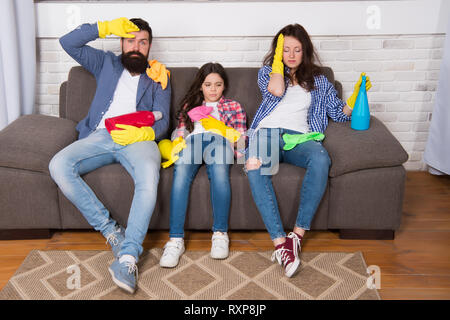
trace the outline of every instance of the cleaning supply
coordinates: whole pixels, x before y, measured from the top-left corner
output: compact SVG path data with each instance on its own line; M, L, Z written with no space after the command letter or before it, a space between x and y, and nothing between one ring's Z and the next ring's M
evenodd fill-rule
M139 128L131 125L117 124L116 123L116 127L120 129L125 129L123 130L112 130L110 133L113 141L118 144L125 146L136 142L145 141L151 141L155 139L155 135L154 131L152 127L144 126Z
M367 95L366 88L366 76L362 76L362 81L358 95L352 112L351 121L351 128L355 130L367 130L370 125L370 113Z
M237 142L241 136L240 132L231 127L226 126L222 121L216 119L211 116L206 117L208 118L204 118L200 120L201 123L205 130L210 131L214 133L216 133L226 138L233 143Z
M269 74L271 75L274 73L280 74L284 77L284 65L282 59L283 59L284 39L284 35L280 33L277 40L277 45L276 47L272 65L272 72Z
M97 22L99 37L104 38L109 35L112 34L125 38L133 38L136 36L129 32L136 32L140 30L135 24L125 17L121 17L110 21L99 21Z
M168 139L164 139L159 142L158 145L161 155L162 158L168 160L166 161L161 163L162 168L166 168L170 166L174 163L179 159L178 153L185 148L186 148L186 143L183 137L179 136L181 137L178 137L172 141Z
M136 112L130 113L118 116L105 119L105 126L109 133L111 133L111 130L123 130L115 126L119 124L131 125L139 128L145 126L152 127L156 121L162 118L162 113L159 111L151 112L153 111L138 111Z
M199 121L202 119L207 118L212 111L213 111L213 107L205 106L199 106L192 109L188 112L187 113L193 122Z
M362 73L361 73L359 78L357 82L354 87L354 90L351 96L346 101L348 106L352 109L354 108L354 105L360 89L362 81L362 77L365 76L366 76L366 73L364 72ZM366 83L365 88L368 92L371 87L370 77L369 79L368 75L366 78Z
M283 134L283 139L285 143L284 147L283 145L283 150L289 150L293 149L296 145L312 140L318 141L322 141L325 137L326 136L322 133L318 132L310 132L312 133L298 134Z
M166 69L166 66L156 60L149 60L148 62L149 66L146 70L146 73L150 79L160 83L163 90L167 87L168 81L170 77L170 71Z

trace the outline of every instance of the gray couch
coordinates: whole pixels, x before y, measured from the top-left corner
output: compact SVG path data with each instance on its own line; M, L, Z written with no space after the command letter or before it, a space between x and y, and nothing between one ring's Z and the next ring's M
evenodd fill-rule
M44 237L51 235L50 230L83 229L92 229L81 214L64 196L50 177L48 165L54 154L77 138L76 125L86 114L97 86L94 77L82 67L73 67L67 79L60 87L60 118L35 114L20 117L0 132L0 237L4 239ZM339 229L341 238L392 239L401 222L405 177L405 170L402 164L407 160L408 155L397 140L377 118L372 117L370 130L364 131L355 131L350 128L350 123L334 123L331 119L324 142L332 161L327 189L312 224L312 230ZM120 224L126 224L133 193L133 183L127 172L117 163L96 170L83 177ZM230 217L230 230L266 230L253 201L248 181L241 164L233 164L231 170L232 199ZM294 224L299 203L299 192L305 170L283 162L273 180L283 221L287 229L291 229ZM246 111L250 123L261 101L261 96L256 83L258 68L227 68L227 72L231 83L226 96L239 101ZM186 230L210 230L212 223L211 206L209 196L209 184L204 166L202 166L192 186L186 224ZM164 230L169 228L169 209L173 167L161 170L157 204L150 223L150 229ZM176 124L174 117L178 105L198 68L171 68L172 93L170 134ZM341 94L341 86L335 81L331 69L324 67L324 72Z

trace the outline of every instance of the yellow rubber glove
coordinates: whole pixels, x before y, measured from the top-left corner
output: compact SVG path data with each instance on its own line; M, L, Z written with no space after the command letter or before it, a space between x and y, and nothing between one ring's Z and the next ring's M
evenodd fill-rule
M150 127L143 127L139 128L134 126L121 124L116 124L117 128L125 129L123 130L111 130L110 135L111 133L112 140L116 143L122 145L128 145L136 142L145 141L151 141L155 139L155 135L154 130Z
M281 74L283 77L284 75L283 52L284 46L284 35L280 34L277 40L277 45L276 47L272 65L272 72L269 74L271 75L274 73Z
M174 163L179 159L178 153L183 149L186 147L186 143L183 137L179 137L174 140L175 141L171 141L168 139L164 139L159 142L158 145L159 151L160 149L161 156L163 159L167 159L167 161L161 163L162 168L166 168L170 166Z
M241 136L240 132L236 130L233 128L226 126L223 122L216 119L210 116L207 117L209 118L204 118L200 120L199 120L204 128L205 130L213 132L221 135L226 138L233 143L239 140L240 136Z
M173 148L172 150L174 154L177 154L186 147L186 143L183 137L181 136L173 140L172 145L173 143Z
M356 101L359 91L362 81L362 76L365 76L366 74L364 71L360 76L358 81L357 82L354 87L354 91L351 96L347 99L347 104L352 110L354 107L354 105ZM371 87L371 84L370 79L367 75L366 78L366 85L365 87L367 92Z
M141 30L137 26L125 17L121 17L110 21L97 21L99 36L100 38L104 38L109 35L112 34L125 38L133 38L136 36L128 32L135 32Z

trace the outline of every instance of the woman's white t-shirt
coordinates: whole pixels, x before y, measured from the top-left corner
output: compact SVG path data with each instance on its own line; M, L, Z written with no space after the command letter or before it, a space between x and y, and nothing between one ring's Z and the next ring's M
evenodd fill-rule
M273 111L260 122L256 130L263 128L283 128L292 130L303 133L311 131L307 122L308 111L311 104L311 94L299 85L294 85L287 88L285 95Z

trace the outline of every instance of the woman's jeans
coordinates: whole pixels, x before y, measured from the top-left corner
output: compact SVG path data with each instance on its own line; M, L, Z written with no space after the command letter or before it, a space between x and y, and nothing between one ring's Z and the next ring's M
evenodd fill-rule
M258 130L247 154L247 158L257 158L263 163L260 168L252 170L246 170L254 200L257 206L272 240L286 236L282 223L274 190L272 185L271 174L278 169L278 162L286 162L306 169L306 173L304 177L300 193L300 204L297 215L296 226L305 230L309 230L311 222L314 216L326 189L329 169L331 162L327 152L320 142L314 141L308 141L297 145L292 149L287 151L283 150L284 142L282 135L286 133L293 134L300 134L291 130L279 128L263 128Z
M212 228L213 232L219 231L223 232L227 232L228 228L228 222L231 194L231 190L229 178L229 169L234 160L234 154L229 142L223 137L219 135L207 132L199 134L191 135L186 140L186 148L179 153L180 158L175 163L170 203L170 238L184 238L184 227L191 185L203 161L205 161L208 178L210 182L210 193L213 215L213 224Z
M154 141L143 141L124 146L115 143L106 129L99 129L83 139L76 141L60 151L51 159L49 167L51 176L65 196L74 204L87 220L89 224L99 231L106 237L117 229L117 223L110 216L109 212L99 200L92 190L80 176L103 166L114 163L119 163L127 170L134 182L134 194L125 232L125 238L118 256L128 254L134 256L137 261L143 250L142 244L147 232L150 220L155 206L159 179L160 162L161 162L159 149ZM118 184L116 190L121 192Z

